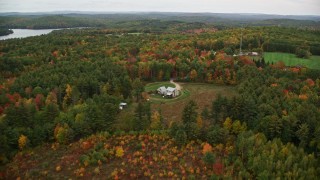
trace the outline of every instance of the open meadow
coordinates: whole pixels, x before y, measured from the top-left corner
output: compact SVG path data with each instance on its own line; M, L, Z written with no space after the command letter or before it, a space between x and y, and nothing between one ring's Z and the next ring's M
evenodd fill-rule
M310 59L305 59L296 57L296 55L288 53L269 52L265 52L264 55L264 57L265 61L270 63L272 62L274 63L280 61L284 62L286 66L293 66L300 65L305 66L312 69L320 69L320 56L316 56L314 55L309 58Z

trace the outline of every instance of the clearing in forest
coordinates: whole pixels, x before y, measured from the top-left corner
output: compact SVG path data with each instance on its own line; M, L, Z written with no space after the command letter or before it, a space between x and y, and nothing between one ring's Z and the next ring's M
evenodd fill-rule
M212 105L212 101L216 98L218 94L230 98L237 95L236 88L233 86L219 85L200 83L184 83L176 82L181 86L182 90L181 89L182 94L175 98L163 98L160 95L156 98L150 98L151 106L151 110L154 111L159 110L164 118L164 122L167 126L172 121L180 121L182 117L182 113L184 108L190 100L194 100L197 104L199 114L206 107L210 110ZM137 107L137 103L131 103L129 107L123 110L119 115L114 125L114 129L128 131L131 129L133 122L133 118L135 114L135 110ZM176 87L168 82L157 82L155 83L151 83L146 85L145 90L148 92L154 90L164 85L166 86L171 85L172 87Z
M209 110L211 107L212 101L216 98L218 94L229 97L236 95L236 90L234 86L215 85L211 84L197 83L178 83L181 85L183 94L179 97L170 101L166 102L160 102L162 103L157 102L153 103L152 100L152 110L161 110L161 113L166 123L170 122L171 120L175 120L180 121L182 116L182 111L185 106L190 100L194 100L197 104L199 108L200 113L206 106Z
M286 66L295 66L300 65L313 69L320 69L320 56L311 56L309 59L299 58L294 54L286 53L270 52L266 52L265 51L264 56L265 61L270 63L273 62L273 63L281 61L285 63Z

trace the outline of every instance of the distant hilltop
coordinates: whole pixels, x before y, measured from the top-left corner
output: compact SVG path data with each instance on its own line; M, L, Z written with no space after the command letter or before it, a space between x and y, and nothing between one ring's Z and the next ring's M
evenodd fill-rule
M51 12L0 12L0 16L21 16L40 15L38 16L45 15L112 15L124 15L128 14L135 15L139 15L159 17L168 16L182 17L191 16L198 16L215 17L224 19L239 20L257 20L280 19L304 20L320 21L320 16L316 15L284 15L270 14L248 13L201 13L179 12L138 12L132 11L124 12L110 11L106 12L96 11L53 11Z

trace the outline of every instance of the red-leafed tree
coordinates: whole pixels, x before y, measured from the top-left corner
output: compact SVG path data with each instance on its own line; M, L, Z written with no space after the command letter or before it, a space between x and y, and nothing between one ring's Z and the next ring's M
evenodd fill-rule
M35 98L35 101L37 110L41 109L43 107L44 103L44 96L41 94L37 94Z
M4 109L1 105L0 108L0 115L3 113Z
M213 169L215 174L218 175L222 175L223 174L224 166L220 161L215 161L217 162L213 164Z

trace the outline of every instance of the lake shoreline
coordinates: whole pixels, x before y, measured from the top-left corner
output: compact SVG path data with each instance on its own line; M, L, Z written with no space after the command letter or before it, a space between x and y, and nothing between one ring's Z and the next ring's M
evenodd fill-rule
M45 35L50 33L55 30L75 29L80 29L87 28L89 27L77 27L73 28L66 28L48 29L9 29L13 31L13 33L6 35L0 36L0 41L10 39L21 38L25 38L35 36Z

